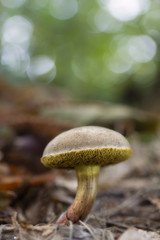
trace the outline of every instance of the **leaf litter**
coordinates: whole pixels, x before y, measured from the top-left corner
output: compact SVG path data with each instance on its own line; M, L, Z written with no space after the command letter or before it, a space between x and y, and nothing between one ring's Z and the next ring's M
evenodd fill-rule
M2 93L0 97L0 217L0 240L27 240L44 240L78 239L111 240L160 240L160 152L159 148L160 134L160 115L124 106L98 102L89 102L74 100L70 98L54 88L48 88L24 86L17 88L4 81L1 84ZM50 139L60 133L73 127L82 125L96 125L108 127L118 131L127 136L134 150L134 154L131 159L117 166L112 166L101 171L99 179L99 190L95 203L91 212L85 222L79 221L78 225L70 222L69 226L62 226L55 223L56 219L70 204L74 198L77 184L74 171L54 170L47 169L42 166L39 160L42 154L44 147Z

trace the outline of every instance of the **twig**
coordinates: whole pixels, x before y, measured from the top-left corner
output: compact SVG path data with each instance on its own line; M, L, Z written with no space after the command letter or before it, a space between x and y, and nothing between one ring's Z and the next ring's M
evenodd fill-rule
M80 220L79 221L81 224L82 225L87 229L93 238L94 240L98 240L98 239L95 235L91 228L84 222Z
M69 236L69 240L72 240L73 238L73 224L70 220L69 225L70 231Z
M17 230L18 230L18 235L20 240L24 240L23 239L21 228L17 221L17 212L14 212L12 218L12 223L14 227L15 232ZM17 233L15 234L16 236L17 234Z
M103 240L105 240L105 237L107 237L107 240L114 240L114 237L111 231L109 230L104 229L103 234Z

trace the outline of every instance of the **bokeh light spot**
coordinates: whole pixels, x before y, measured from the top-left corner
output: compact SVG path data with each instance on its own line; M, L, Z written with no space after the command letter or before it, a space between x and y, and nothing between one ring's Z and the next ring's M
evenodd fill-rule
M23 76L24 72L25 72L27 67L29 63L29 56L27 52L21 47L16 45L5 45L4 47L3 45L1 56L1 64L5 66L11 71L16 73L16 75Z
M17 8L21 6L25 3L26 0L1 0L1 2L3 5L4 6L8 8Z
M50 11L51 15L60 20L66 20L71 18L77 13L78 9L78 5L77 0L51 0L50 9Z
M129 55L127 43L128 43L128 39L131 39L127 36L121 35L123 36L115 37L114 40L113 42L112 40L111 49L115 48L115 49L110 58L109 63L109 69L114 73L118 74L122 74L127 72L131 70L132 65L134 62L130 55ZM118 82L118 79L117 80Z
M148 0L102 0L103 3L106 9L117 19L121 21L129 21L134 19L141 14L142 14L148 10L150 6L150 1Z
M28 47L33 28L32 24L25 18L21 16L14 16L8 19L7 19L3 26L2 39L2 44L10 43L13 44L19 44L24 47Z
M105 11L101 10L100 10L96 13L95 18L95 24L97 28L99 31L100 32L108 32L110 33L119 31L122 27L122 24L110 15Z
M132 37L129 41L128 46L128 50L130 55L136 62L140 62L144 63L150 61L154 58L155 55L157 50L157 46L154 40L148 36L146 35L140 35L142 36Z
M119 58L119 60L116 56L115 58L112 58L109 64L109 67L112 72L119 74L125 73L125 72L129 71L132 65L130 61L129 63L126 58L126 60Z
M34 57L31 61L27 71L29 77L32 81L36 81L40 83L47 83L52 82L56 75L56 68L55 63L52 59L47 56L43 55L45 56L40 56Z

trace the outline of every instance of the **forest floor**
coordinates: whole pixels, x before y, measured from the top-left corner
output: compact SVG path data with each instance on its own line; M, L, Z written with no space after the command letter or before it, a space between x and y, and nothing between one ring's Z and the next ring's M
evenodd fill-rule
M80 239L95 240L160 240L160 114L148 112L126 106L100 102L82 101L73 100L64 94L58 89L46 88L35 86L13 86L2 79L0 81L0 240L53 240L72 240ZM66 170L48 169L42 166L40 161L44 148L49 141L60 133L74 127L84 125L96 125L111 128L125 135L130 143L134 153L128 161L112 166L101 169L98 186L98 193L93 207L86 221L79 221L76 225L70 222L69 226L58 225L54 222L58 216L67 209L72 202L76 192L77 182L74 170Z

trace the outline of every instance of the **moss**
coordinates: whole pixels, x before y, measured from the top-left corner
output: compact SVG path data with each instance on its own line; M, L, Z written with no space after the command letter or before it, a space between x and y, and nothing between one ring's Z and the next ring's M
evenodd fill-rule
M90 149L74 151L47 156L41 158L41 162L47 167L54 168L64 168L68 169L75 168L78 166L83 165L96 165L105 166L118 163L123 161L127 159L131 156L132 152L132 150L131 149L113 148L105 148L97 149L99 148L95 149Z

